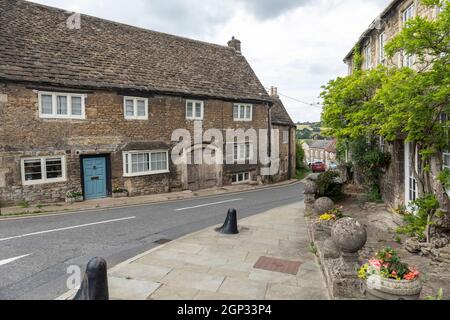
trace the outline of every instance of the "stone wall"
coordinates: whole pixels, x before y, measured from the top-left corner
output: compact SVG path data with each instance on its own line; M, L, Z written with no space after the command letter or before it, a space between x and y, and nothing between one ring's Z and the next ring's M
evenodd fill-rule
M148 95L149 103L149 120L124 120L123 95L116 92L100 91L79 93L86 93L86 120L50 119L39 118L38 103L38 92L32 87L20 84L8 83L0 83L0 114L2 122L0 129L0 195L3 201L18 201L24 199L35 202L59 201L63 199L67 191L81 190L80 157L84 155L106 154L111 157L111 186L129 189L131 195L141 195L182 189L181 170L170 163L170 174L128 178L123 177L122 147L131 141L161 141L172 147L171 137L173 130L180 128L188 129L193 137L194 122L185 119L186 99L181 97L157 95ZM253 122L237 122L233 120L233 102L208 99L204 100L204 111L203 130L212 129L268 129L268 109L265 104L253 104ZM22 186L20 162L21 158L48 155L65 155L67 163L67 181L63 183L55 183L30 186ZM247 168L237 164L229 167L233 172L246 170ZM259 174L259 164L252 169L255 180ZM231 183L229 174L224 180L225 184Z
M398 140L392 143L387 143L385 151L389 152L391 156L391 160L389 166L381 177L380 185L381 189L381 193L383 201L392 206L397 207L404 203L405 186L404 185L404 163L404 141Z

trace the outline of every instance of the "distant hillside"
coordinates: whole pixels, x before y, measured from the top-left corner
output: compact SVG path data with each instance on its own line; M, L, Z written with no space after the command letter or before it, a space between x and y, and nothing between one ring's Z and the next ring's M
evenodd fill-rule
M327 129L322 127L322 122L305 122L303 123L297 123L297 138L300 139L311 139L315 138L322 139L324 138L323 134L323 130Z

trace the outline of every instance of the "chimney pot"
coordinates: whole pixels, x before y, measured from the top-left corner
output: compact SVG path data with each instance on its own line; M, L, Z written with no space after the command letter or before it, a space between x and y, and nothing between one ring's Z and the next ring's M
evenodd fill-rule
M232 48L234 48L237 53L241 53L241 41L237 39L233 36L231 40L229 41L228 42L228 46Z
M278 91L277 87L271 86L270 91L270 96L274 97L278 97Z

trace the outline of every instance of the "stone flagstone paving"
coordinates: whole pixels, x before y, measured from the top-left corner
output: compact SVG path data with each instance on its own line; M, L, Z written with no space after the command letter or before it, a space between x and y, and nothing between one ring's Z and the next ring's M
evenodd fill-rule
M159 247L111 269L109 273L110 299L163 300L260 300L264 299L319 300L328 299L328 293L319 267L313 254L309 252L310 242L303 214L304 205L301 202L274 209L239 221L240 234L230 236L222 235L214 231L214 227L192 234ZM279 270L280 272L259 269L254 266L261 259L267 265L267 258L275 258L275 264L264 269Z

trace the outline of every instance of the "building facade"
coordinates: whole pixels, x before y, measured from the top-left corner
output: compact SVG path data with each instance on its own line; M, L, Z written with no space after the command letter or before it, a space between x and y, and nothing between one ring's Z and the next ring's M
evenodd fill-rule
M388 6L372 23L369 27L361 36L355 45L345 58L344 61L348 66L350 74L353 70L353 52L357 45L360 49L363 60L362 69L367 70L375 67L380 64L388 66L407 67L415 69L419 68L413 56L409 56L402 53L395 54L392 58L388 58L385 53L385 47L386 43L400 32L408 20L418 15L430 19L435 19L439 13L439 7L432 8L422 5L420 1L416 0L393 0ZM388 203L394 206L398 206L402 204L408 204L413 201L418 197L418 193L417 182L413 175L411 166L412 160L411 144L402 140L387 143L380 137L380 148L391 154L391 164L382 178L381 185L383 199ZM437 162L446 164L450 159L443 157L443 162L439 158Z
M195 151L210 148L213 138L198 137L194 128L200 126L204 132L210 129L218 130L225 138L227 129L270 129L273 98L269 96L242 54L240 41L233 38L225 47L142 29L83 15L77 17L79 25L69 23L73 16L65 11L20 0L1 0L0 5L0 131L0 198L7 203L25 200L32 202L54 202L63 200L68 193L81 193L86 200L111 196L115 190L125 189L132 196L183 190L193 190L236 183L269 182L269 178L261 175L261 164L251 162L249 145L257 141L233 142L233 164L196 162L174 163L171 155L179 141L172 136L180 128L193 139L180 150L182 157L194 157ZM210 154L214 158L219 156L213 146ZM222 147L227 150L225 140Z
M319 161L323 162L329 168L331 165L336 164L336 140L310 140L312 141L303 142L303 146L305 153L305 159L309 165L310 164Z

